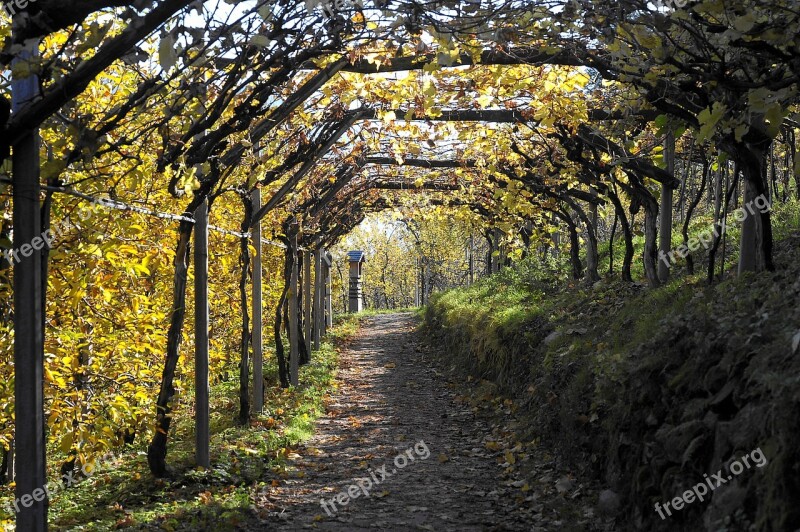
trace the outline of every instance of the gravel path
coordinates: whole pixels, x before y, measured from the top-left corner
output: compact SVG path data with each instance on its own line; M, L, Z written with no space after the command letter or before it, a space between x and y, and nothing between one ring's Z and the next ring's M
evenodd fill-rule
M327 415L318 422L316 435L293 455L289 478L276 484L257 501L259 515L268 516L261 529L286 531L308 529L341 531L364 530L430 530L434 531L545 530L563 527L547 506L518 481L504 473L503 452L486 445L491 428L463 398L458 397L445 377L432 366L431 357L420 345L412 315L400 314L367 318L359 334L340 358L339 388L327 406ZM545 483L552 486L556 478L547 477Z

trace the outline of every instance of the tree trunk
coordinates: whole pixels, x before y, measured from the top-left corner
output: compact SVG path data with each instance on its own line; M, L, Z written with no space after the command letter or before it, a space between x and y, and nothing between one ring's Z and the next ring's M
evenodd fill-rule
M298 324L299 365L307 365L310 361L310 354L309 347L310 343L307 340L305 332L303 309L305 305L304 296L305 298L304 289L299 288L305 286L306 282L304 270L306 258L304 253L296 249L296 255L298 263L298 271L299 277L297 298L298 306L297 318Z
M579 237L576 224L568 215L566 212L560 211L553 211L555 215L559 217L567 226L570 243L570 261L572 268L572 275L573 279L577 280L581 279L583 272L583 266L580 259L580 248Z
M613 223L610 231L609 240L609 275L613 275L614 267L614 243L618 221L618 216L615 214Z
M791 155L792 168L792 172L794 176L795 186L796 187L795 191L796 199L800 200L800 175L795 171L797 154L796 147L796 133L794 128L792 127L790 137L790 144L789 148Z
M725 228L728 210L732 196L736 188L736 184L739 174L738 164L735 165L733 183L727 184L727 178L728 174L726 161L724 170L720 168L718 176L718 183L717 187L719 192L715 208L716 212L715 219L714 241L709 252L709 260L707 280L709 284L713 283L715 266L716 254L720 244L724 240L726 233ZM723 188L723 175L726 180L725 195L723 204L722 192ZM724 247L721 263L721 269L724 268Z
M621 271L621 277L623 281L632 282L632 278L631 269L635 251L633 243L633 234L630 223L628 219L621 201L615 190L606 189L606 194L614 206L616 215L623 231L623 235L625 246L625 254L623 259L623 263Z
M288 239L281 239L287 246L285 253L284 272L284 285L279 298L276 308L274 326L274 334L276 350L276 356L278 364L278 370L280 383L282 388L289 388L288 368L286 363L285 350L281 333L281 327L283 320L283 311L286 301L289 288L290 276L292 264L291 251L288 249Z
M589 286L600 280L600 276L598 272L598 254L597 239L596 235L593 231L593 224L591 219L578 204L579 203L565 196L564 200L575 212L581 220L585 227L587 237L586 254L587 264L585 274L585 281Z
M659 234L660 238L659 247L659 254L662 258L666 256L670 253L672 246L673 197L673 190L668 184L663 183L661 187L660 216L660 227ZM664 154L667 166L667 172L673 177L675 173L675 137L671 130L667 132L665 143ZM657 266L658 280L662 283L669 281L670 271L670 265L668 260L659 260Z
M240 305L242 313L239 373L239 397L240 407L237 421L241 425L245 425L249 422L250 408L250 394L249 390L250 374L250 351L251 337L247 283L250 272L250 260L249 237L240 237L240 272L239 287ZM245 212L241 230L245 235L249 231L253 210L251 197L245 193L242 197Z
M689 205L682 227L683 243L688 249L688 240L689 242L688 230L691 220L694 211L702 199L703 194L705 190L706 183L710 166L708 161L704 154L701 182L695 197ZM687 272L690 276L694 274L694 263L691 251L686 256Z
M658 275L656 264L658 247L657 245L658 233L657 229L658 221L658 205L654 198L650 197L650 201L644 201L643 205L645 212L645 220L644 224L645 238L644 261L645 274L652 288L658 288L661 284Z
M765 140L757 144L740 144L736 146L736 156L741 166L745 184L743 196L744 202L743 206L748 212L742 226L739 264L738 269L739 274L748 271L774 270L772 251L773 246L770 209L766 208L763 212L754 205L755 199L763 197L766 202L768 197L767 184L767 154L771 141Z
M185 314L186 290L190 251L190 241L193 227L190 222L181 222L174 263L174 281L172 315L167 340L167 350L161 385L157 401L156 431L148 448L148 462L150 470L155 477L163 477L166 473L166 458L168 435L171 422L171 407L170 402L175 392L173 384L176 368L178 361Z

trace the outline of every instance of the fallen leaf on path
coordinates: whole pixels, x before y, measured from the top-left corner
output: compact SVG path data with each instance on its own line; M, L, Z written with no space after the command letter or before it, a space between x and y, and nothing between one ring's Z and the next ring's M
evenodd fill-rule
M561 494L565 493L570 490L574 488L574 481L568 477L563 477L557 481L555 485L557 491Z

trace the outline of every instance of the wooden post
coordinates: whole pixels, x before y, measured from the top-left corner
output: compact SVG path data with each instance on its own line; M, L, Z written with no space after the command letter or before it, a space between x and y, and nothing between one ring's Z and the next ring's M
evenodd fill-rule
M13 438L9 445L7 464L6 478L7 482L14 482L16 477L14 442Z
M658 265L658 279L663 283L669 281L670 271L670 267L668 262L665 258L671 250L672 245L673 197L673 189L667 184L662 184L661 190L660 211L660 235ZM668 130L666 136L664 151L664 155L667 166L667 172L674 177L675 169L675 137L672 130Z
M324 296L325 308L324 317L325 315L324 324L325 324L324 333L327 334L327 330L333 326L332 288L331 275L332 255L322 250L325 255L324 276Z
M322 299L324 295L321 251L318 247L313 253L314 263L314 294L313 307L312 336L313 348L317 351L320 347L320 342L321 330L324 325L324 307Z
M252 228L252 239L255 250L253 269L252 303L253 325L252 331L253 361L253 407L254 411L257 415L263 411L264 401L263 357L263 306L262 287L263 283L262 274L262 245L261 224L259 220ZM259 187L252 192L253 211L257 212L261 205L261 192Z
M422 307L421 278L421 260L418 256L415 260L414 267L415 301L417 307Z
M468 243L469 248L468 253L468 266L469 270L468 275L468 282L470 286L474 283L474 271L475 273L474 265L474 236L471 232Z
M20 504L16 519L16 530L36 532L47 530L47 511L49 503L46 492L41 498L36 498L46 486L45 423L43 410L44 322L42 307L43 282L42 273L40 195L40 140L37 127L23 136L13 147L13 218L14 306L15 420L15 461L22 466L16 470L16 497L25 500L30 505ZM12 107L15 113L38 95L38 76L28 73L26 77L14 78L12 85ZM18 64L33 62L38 55L38 40L27 41L13 63ZM20 19L14 17L15 29Z
M288 300L289 324L290 362L290 384L294 386L298 385L299 356L298 335L298 267L298 226L296 222L290 226L289 237L289 246L290 252L294 254L290 276L289 301Z
M494 239L497 252L497 255L494 260L494 273L498 273L505 265L505 246L501 242L503 233L501 229L495 227L494 232Z
M312 253L307 251L302 253L304 258L303 267L303 309L305 340L308 351L309 361L311 356L312 346L311 338L312 334L312 326L311 305L312 301L311 288L311 265Z
M196 459L197 465L206 468L210 467L210 458L209 443L210 439L209 410L209 336L208 331L209 321L208 284L208 201L206 200L195 210L195 246L194 251L195 281L195 393Z

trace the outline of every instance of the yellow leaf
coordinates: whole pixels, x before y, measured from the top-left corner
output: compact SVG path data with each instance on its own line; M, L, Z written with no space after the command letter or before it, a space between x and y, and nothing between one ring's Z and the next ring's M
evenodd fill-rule
M73 444L73 433L71 432L66 434L65 434L60 443L60 448L64 453L68 453L71 449Z
M488 441L485 443L485 447L490 450L495 451L499 450L502 448L501 444L495 441Z

